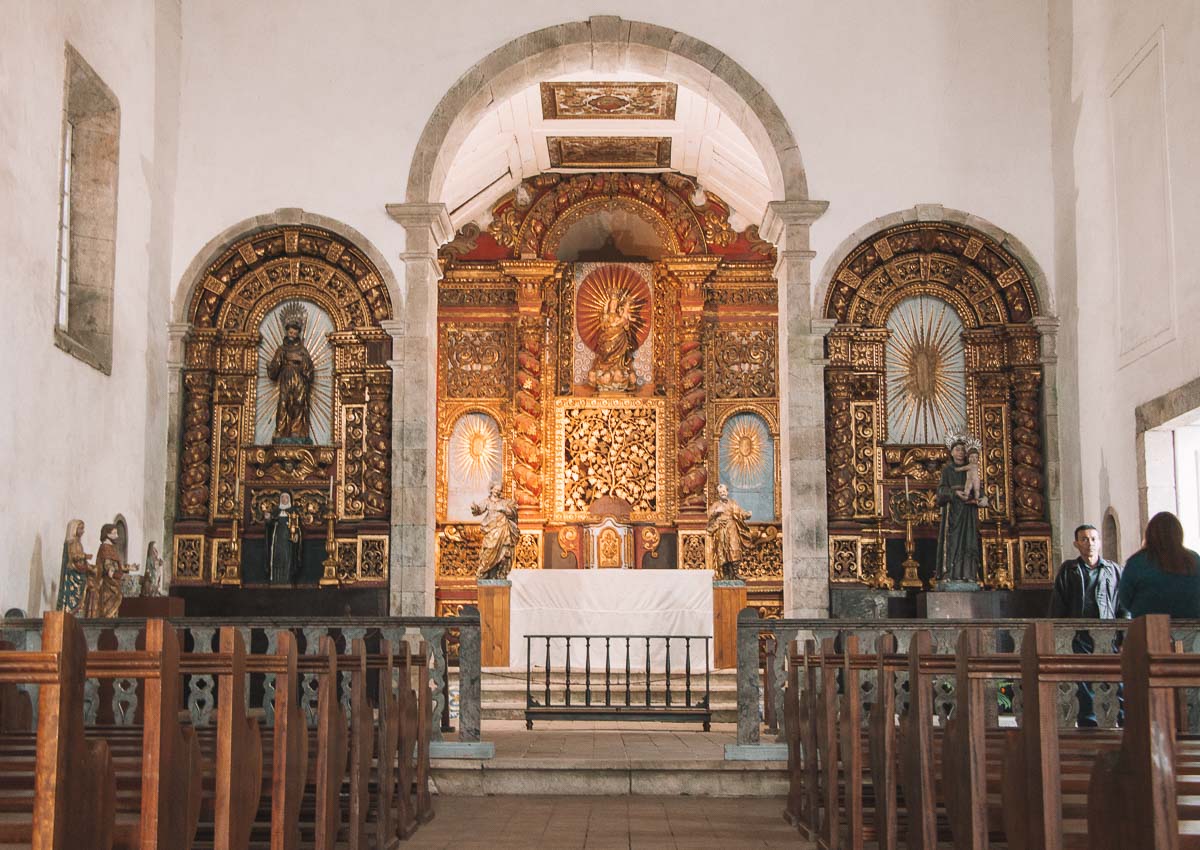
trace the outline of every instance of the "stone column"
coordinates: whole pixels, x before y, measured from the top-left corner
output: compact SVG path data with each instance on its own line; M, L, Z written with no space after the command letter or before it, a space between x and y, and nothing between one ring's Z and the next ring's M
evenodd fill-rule
M1062 495L1060 467L1061 459L1058 405L1058 373L1057 336L1060 323L1058 318L1050 316L1038 316L1031 321L1040 335L1040 362L1042 366L1042 405L1044 428L1044 446L1045 492L1051 530L1051 564L1059 563L1062 559L1061 530L1072 527L1072 520L1063 516L1064 507Z
M759 232L778 247L779 320L782 492L785 573L784 588L784 613L786 617L828 617L828 537L827 524L824 398L824 337L832 323L815 321L812 303L810 225L827 209L827 201L777 201L770 203Z
M164 510L163 543L159 553L163 559L162 580L165 588L169 587L173 571L174 539L174 526L177 515L179 461L180 457L183 374L185 359L185 342L190 326L187 322L173 322L168 324L167 366L168 386L167 403L168 443L166 451L165 505Z
M387 205L387 213L406 230L406 250L401 256L405 269L405 302L394 321L384 325L393 339L393 356L389 362L394 374L392 402L392 468L390 570L390 608L392 615L415 616L434 614L435 546L434 542L435 454L436 435L430 431L436 421L437 285L442 273L437 260L437 249L454 235L444 204L404 203Z

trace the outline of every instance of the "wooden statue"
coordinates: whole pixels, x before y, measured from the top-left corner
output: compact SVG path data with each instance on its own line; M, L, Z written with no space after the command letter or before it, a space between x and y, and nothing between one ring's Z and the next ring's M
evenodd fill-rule
M83 609L85 617L112 618L117 616L123 596L122 589L122 582L129 569L121 561L117 546L119 530L116 524L108 523L101 528L101 543L96 555L96 560L89 572L84 598Z
M738 580L737 565L744 558L745 550L756 544L755 536L746 523L752 513L743 509L729 496L727 487L720 483L717 488L717 499L709 510L707 532L715 578L719 580Z
M89 573L91 572L90 557L84 550L82 539L85 527L84 522L79 519L72 519L68 524L64 541L56 610L64 610L79 615L82 610Z
M502 486L497 483L491 487L487 501L470 505L472 514L477 516L482 515L481 525L483 534L477 577L483 579L504 579L511 568L520 533L517 523L517 502L502 496Z
M273 442L310 444L310 406L311 390L314 378L314 363L302 338L307 316L304 307L298 302L292 302L282 309L280 319L284 329L284 337L276 349L267 368L268 377L279 385Z

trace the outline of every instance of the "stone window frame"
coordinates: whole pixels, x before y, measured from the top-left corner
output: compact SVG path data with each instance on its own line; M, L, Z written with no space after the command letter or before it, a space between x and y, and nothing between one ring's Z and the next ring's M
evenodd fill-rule
M1135 408L1137 476L1140 521L1143 530L1151 515L1161 510L1178 511L1175 474L1174 427L1183 424L1184 417L1190 419L1200 407L1200 376Z
M112 358L120 122L120 106L116 95L70 43L65 45L63 112L59 174L60 178L55 286L54 338L56 346L107 375L111 374ZM65 325L59 320L64 314L61 298L66 295Z

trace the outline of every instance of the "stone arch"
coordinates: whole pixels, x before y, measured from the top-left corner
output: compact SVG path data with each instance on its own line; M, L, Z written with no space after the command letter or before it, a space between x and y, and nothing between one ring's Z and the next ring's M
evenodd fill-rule
M1115 507L1109 506L1104 512L1101 529L1102 543L1102 556L1107 559L1119 563L1121 559L1121 542L1119 518Z
M182 324L189 321L188 311L194 299L196 290L209 267L223 254L238 242L266 230L277 227L308 225L326 230L341 237L361 251L372 264L384 283L391 304L392 319L402 311L403 299L397 277L384 256L367 237L354 228L336 219L297 208L280 208L273 212L246 218L224 229L197 252L177 283L171 309L172 322Z
M771 96L743 67L713 46L666 27L609 16L594 16L585 21L565 23L525 34L501 46L467 71L443 96L422 131L409 169L406 202L412 205L437 201L449 165L465 138L491 104L504 99L550 75L589 65L600 71L633 70L665 77L711 95L729 115L743 118L739 123L761 158L776 200L807 201L808 187L798 145L783 114Z
M813 305L819 309L825 304L833 277L852 252L871 237L892 227L919 222L946 222L965 226L988 236L1018 261L1030 279L1039 307L1036 315L1050 317L1057 315L1054 294L1041 267L1029 249L1014 235L975 215L954 209L932 204L920 204L909 209L880 216L863 225L850 234L835 248L826 261L813 292Z

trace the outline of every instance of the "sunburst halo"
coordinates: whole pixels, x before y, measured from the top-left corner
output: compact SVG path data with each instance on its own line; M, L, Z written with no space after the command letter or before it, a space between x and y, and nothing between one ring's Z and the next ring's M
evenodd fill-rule
M480 414L468 414L457 422L452 433L450 444L450 458L457 476L471 487L486 485L499 477L501 457L501 438L496 424L490 417Z

